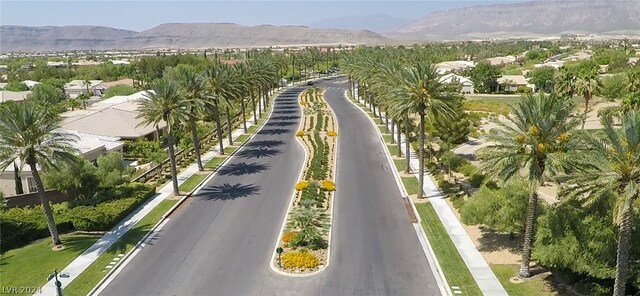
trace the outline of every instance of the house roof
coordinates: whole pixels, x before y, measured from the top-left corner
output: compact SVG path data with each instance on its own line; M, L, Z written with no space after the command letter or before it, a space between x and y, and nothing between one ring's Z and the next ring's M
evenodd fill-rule
M458 83L463 84L469 84L473 85L473 82L468 78L451 73L450 73L440 77L439 82L442 83L452 83L455 79Z
M78 131L68 131L68 133L72 134L78 137L78 141L74 143L73 147L77 149L83 154L87 153L97 149L104 148L108 152L113 150L118 149L124 145L124 144L119 137L113 137L82 132Z
M529 83L526 78L522 75L504 75L496 80L500 84L504 84L508 82L509 82L516 85L528 85Z
M31 80L25 80L20 83L26 84L29 89L30 89L34 87L35 85L39 84L39 82Z
M88 114L67 118L63 120L62 129L79 131L87 133L117 137L125 139L135 139L146 136L156 131L154 125L149 125L137 126L144 121L136 118L138 113L134 111L128 111L111 107L104 109L95 111ZM158 127L163 128L166 124L162 121Z
M67 89L82 89L80 90L86 89L86 87L84 83L84 80L73 80L65 84L64 88ZM102 80L90 80L90 84L91 83L89 87L92 88L96 87L102 84Z
M121 85L133 86L133 79L127 78L123 79L121 79L116 81L108 82L103 82L102 84L107 88L109 88L114 86Z
M0 91L0 103L12 101L22 101L26 99L27 97L31 92L32 91L24 91L18 92L10 91L6 91L2 90L4 91Z
M489 58L487 59L491 65L497 65L511 63L516 61L516 57L512 56L507 56L503 57L497 57Z

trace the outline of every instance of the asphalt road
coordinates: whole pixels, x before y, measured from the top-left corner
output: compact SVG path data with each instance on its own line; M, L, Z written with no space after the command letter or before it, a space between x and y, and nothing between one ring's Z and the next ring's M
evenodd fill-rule
M324 272L313 277L301 278L286 277L270 271L269 262L302 163L303 151L294 139L300 115L296 97L301 89L291 90L276 99L274 113L260 133L255 137L193 198L175 213L156 237L133 258L103 291L100 295L438 295L439 291L406 210L379 141L367 118L343 97L345 84L323 82L316 85L328 89L326 98L338 117L339 149L335 201L333 237L330 264Z

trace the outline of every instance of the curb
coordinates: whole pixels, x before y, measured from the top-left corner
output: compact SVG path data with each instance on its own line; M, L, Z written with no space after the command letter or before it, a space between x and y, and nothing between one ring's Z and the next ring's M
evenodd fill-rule
M416 233L425 253L435 279L442 295L453 295L435 254L421 224L422 220L412 199L409 197L405 187L401 180L397 169L393 169L394 178L400 191L402 198L408 200L417 219L418 223L412 223L416 231ZM392 168L397 168L390 153L380 130L375 122L364 109L355 103L347 94L348 90L345 90L345 96L348 101L360 110L370 121L379 137L386 155L387 160ZM398 141L397 145L402 145Z
M243 148L245 144L253 138L264 126L272 115L273 111L273 102L269 113L263 122L255 131L252 135L239 145L233 152L229 154L223 162L214 169L212 171L208 177L203 180L192 190L184 196L162 215L160 219L136 244L130 251L126 253L106 275L88 292L87 296L96 295L100 293L104 287L103 284L113 279L112 276L122 268L125 264L124 262L128 261L133 258L132 254L140 250L140 247L146 243L148 239L164 226L170 219L168 217L190 197L195 193L202 189L206 183L216 176L218 170L231 160L232 157ZM281 92L274 94L276 98Z
M301 274L295 274L286 272L277 268L274 263L275 262L276 250L280 244L281 238L285 229L288 215L291 210L296 195L296 191L294 188L292 196L289 202L289 206L285 215L281 229L277 237L271 259L270 264L270 269L274 272L280 275L299 278L315 276L325 271L330 264L331 254L331 243L334 214L335 191L331 192L331 212L329 225L330 225L328 237L327 257L326 264L320 269L311 273ZM296 135L296 141L303 149L305 156L297 181L301 179L305 168L309 160L308 157L308 152L304 144L300 140ZM335 144L336 146L335 151L336 155L334 159L334 169L335 173L333 177L333 181L335 185L337 173L338 143L339 138ZM336 126L333 127L337 134L338 126L338 120L332 108L330 108L336 121ZM303 121L301 120L299 125L299 129L303 125ZM323 98L326 91L324 89L323 94ZM325 99L325 103L328 105Z

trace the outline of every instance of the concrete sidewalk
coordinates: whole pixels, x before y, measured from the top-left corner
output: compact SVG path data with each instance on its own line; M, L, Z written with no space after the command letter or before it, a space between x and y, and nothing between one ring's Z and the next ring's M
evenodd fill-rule
M173 194L173 187L170 179L166 184L159 189L155 196L122 220L115 226L107 232L90 247L77 257L59 273L67 273L69 278L59 278L63 288L65 287L81 274L85 270L101 255L137 223L165 199ZM195 162L178 174L178 184L182 184L190 177L198 172L198 167ZM57 290L53 279L44 285L39 293L33 295L48 295L55 296ZM216 156L220 155L218 145L217 145L201 157L203 165ZM232 132L232 138L235 140L245 132L241 127ZM253 119L253 114L252 112L250 118L247 122L247 128L256 124ZM283 90L283 88L272 95L275 96ZM227 136L222 141L227 141Z
M423 191L434 209L437 215L473 277L477 284L483 295L502 295L507 296L507 293L471 239L466 232L439 190L425 170ZM415 177L419 178L419 161L415 152L411 148L410 159L410 165ZM400 144L404 147L406 139L402 134ZM387 115L382 111L382 119ZM357 96L357 87L355 92Z

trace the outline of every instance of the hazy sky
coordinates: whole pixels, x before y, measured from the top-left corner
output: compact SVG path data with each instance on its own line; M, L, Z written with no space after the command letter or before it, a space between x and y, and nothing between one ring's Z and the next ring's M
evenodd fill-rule
M97 1L90 0L78 1L12 1L0 0L0 24L5 25L54 26L73 25L98 25L140 31L151 28L161 23L180 22L231 22L246 25L272 24L277 25L307 25L326 19L358 15L386 14L406 19L416 19L432 11L481 4L520 2L524 0L511 0L497 1L493 0L459 1L454 0L422 1L220 1Z

